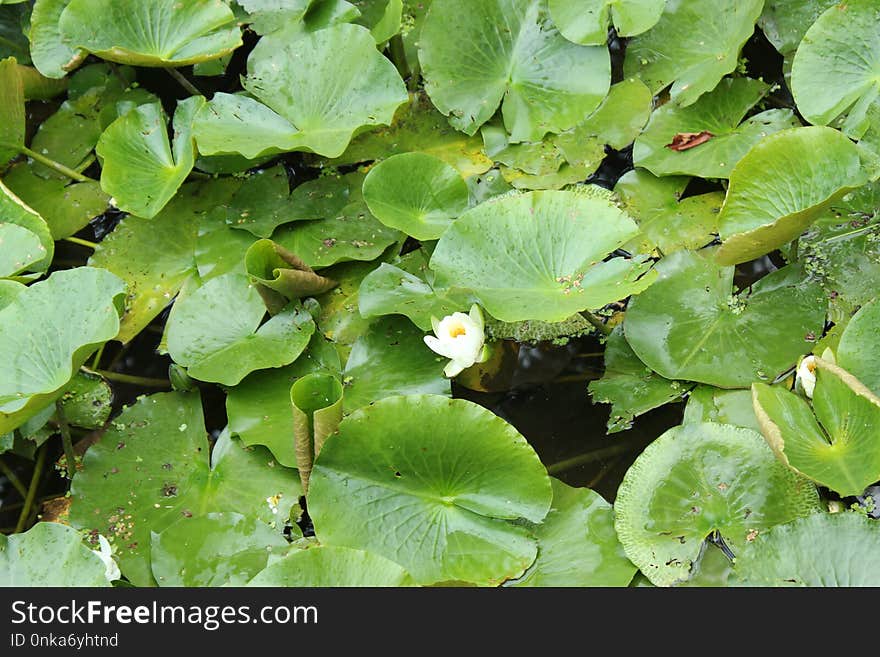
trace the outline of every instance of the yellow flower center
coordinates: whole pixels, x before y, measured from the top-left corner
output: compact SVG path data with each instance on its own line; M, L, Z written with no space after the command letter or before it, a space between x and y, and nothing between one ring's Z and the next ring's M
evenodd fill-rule
M458 336L465 335L467 331L466 331L465 327L461 324L455 324L449 327L449 334L451 338L457 338Z

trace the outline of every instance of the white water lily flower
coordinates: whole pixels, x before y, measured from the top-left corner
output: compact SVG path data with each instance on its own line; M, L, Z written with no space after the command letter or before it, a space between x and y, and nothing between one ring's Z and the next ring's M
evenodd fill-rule
M108 581L112 582L121 578L121 572L112 555L112 549L107 539L102 535L98 535L99 549L92 551L100 557L105 566L105 575Z
M427 346L438 354L451 360L443 371L448 378L456 377L461 371L479 362L485 362L488 356L484 343L485 338L483 317L479 306L474 304L468 314L456 312L439 320L432 316L431 320L435 336L425 336L424 340Z
M816 381L816 361L814 356L810 355L802 360L797 369L796 378L796 385L800 384L801 387L808 398L812 399Z

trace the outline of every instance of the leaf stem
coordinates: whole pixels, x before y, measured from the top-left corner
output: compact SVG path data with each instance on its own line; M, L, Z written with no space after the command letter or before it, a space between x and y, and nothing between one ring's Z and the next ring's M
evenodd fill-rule
M15 473L4 461L0 460L0 471L10 482L13 486L20 494L22 498L25 498L27 494L27 490L19 478Z
M31 511L42 475L46 460L48 443L44 443L39 450L24 504L15 529L15 533L19 533L23 531L31 515Z
M22 145L17 145L19 152L44 165L78 182L96 182L95 180L84 175L60 163L30 149Z
M175 68L171 67L165 67L166 72L172 77L188 92L193 95L200 96L205 96L197 87Z
M84 159L76 168L75 170L80 173L84 171L89 168L89 166L97 160L94 154L89 154L89 156Z
M63 238L63 241L65 241L94 250L98 247L98 244L90 241L72 236Z
M589 311L586 310L579 313L585 319L595 328L604 335L610 335L612 329L607 326L601 319Z
M95 370L96 373L108 380L123 383L148 387L161 388L172 388L170 380L135 376L104 370Z
M104 349L107 343L102 343L96 352L91 364L91 370L98 370L100 363L100 361L103 355Z
M67 468L67 479L72 480L76 470L76 456L73 447L72 439L69 425L66 419L61 402L59 399L56 403L56 418L62 438L62 442Z
M595 450L567 459L555 463L547 467L547 474L554 475L582 465L595 462L613 456L626 453L635 449L640 441L629 441L619 443L608 447Z

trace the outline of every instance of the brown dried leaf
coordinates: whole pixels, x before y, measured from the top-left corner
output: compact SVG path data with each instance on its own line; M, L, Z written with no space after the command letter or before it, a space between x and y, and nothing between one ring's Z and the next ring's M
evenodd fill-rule
M715 135L708 131L702 131L698 133L679 133L674 136L671 143L666 145L667 148L676 151L684 151L700 145L708 141Z

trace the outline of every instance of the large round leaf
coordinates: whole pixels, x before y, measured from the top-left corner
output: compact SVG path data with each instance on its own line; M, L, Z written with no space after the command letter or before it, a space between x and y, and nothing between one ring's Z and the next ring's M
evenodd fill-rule
M401 566L385 558L369 552L338 546L316 546L300 550L296 550L269 566L250 581L247 586L264 587L391 587L412 586L412 580Z
M682 106L691 104L704 93L712 90L724 76L734 71L737 66L740 49L754 31L754 25L761 12L765 0L718 0L708 5L702 0L668 0L664 12L659 21L652 29L628 42L623 74L641 78L655 94L671 83L670 97Z
M693 104L683 108L671 102L656 109L643 133L636 139L633 151L634 164L648 169L657 176L677 175L692 175L707 178L727 178L736 163L758 142L769 134L799 125L790 110L773 109L761 112L743 120L748 111L765 96L771 87L758 80L746 78L726 78L715 89L704 95ZM673 147L678 135L710 133L708 141L682 150Z
M81 533L65 525L52 522L40 522L23 534L14 534L8 537L0 535L0 587L105 587L111 585L105 574L105 564L99 556L83 544Z
M780 53L787 58L787 65L790 69L791 62L788 58L795 53L805 33L821 14L830 6L839 4L839 0L771 0L766 2L761 16L758 22L759 26L767 38Z
M420 583L464 581L482 584L498 583L521 575L536 558L536 544L525 529L509 521L520 518L539 523L548 512L552 497L549 478L533 450L517 431L492 413L470 402L426 395L386 398L347 417L324 445L310 478L309 509L319 540L326 543L364 549L398 562Z
M805 127L780 131L761 140L736 165L730 175L730 187L719 219L720 235L724 242L716 255L720 263L734 264L754 259L779 247L798 236L807 228L823 209L849 191L866 183L867 178L861 163L857 146L836 130L824 127Z
M408 153L392 156L369 171L363 183L363 193L364 199L372 214L387 226L403 231L418 240L431 240L440 238L456 217L468 208L469 193L466 183L455 169L438 158L422 153Z
M847 325L840 339L836 355L838 365L852 374L876 395L880 396L880 299L876 299L861 308Z
M753 384L754 407L765 438L781 460L795 470L843 495L860 495L868 485L880 479L880 443L877 439L880 428L880 399L850 374L833 364L817 359L816 383L811 408L805 399L779 386L769 386L759 383Z
M586 488L573 488L556 479L551 479L553 491L553 504L545 520L533 528L539 545L537 560L521 578L509 583L510 586L556 587L625 586L630 582L637 569L626 557L615 533L612 508L598 493Z
M57 271L44 281L36 283L21 292L0 311L0 435L7 432L53 401L60 393L86 358L101 344L115 337L119 329L119 311L117 303L124 291L124 284L119 278L105 270L86 267Z
M231 52L241 44L241 35L233 14L228 5L221 0L139 0L133 3L114 0L71 0L60 16L61 39L71 47L79 47L108 60L139 66L181 66L218 58Z
M82 469L73 477L70 521L75 527L99 531L114 545L122 573L136 586L148 586L154 583L150 559L151 532L159 533L177 521L216 512L234 512L271 525L281 530L301 493L297 471L278 467L266 450L258 447L245 449L224 432L210 450L204 426L203 411L197 394L161 393L140 399L112 422L97 444L91 446L84 456Z
M610 62L607 48L577 45L565 39L547 19L545 0L487 0L477 3L467 0L434 0L421 32L419 56L424 73L426 90L437 108L449 117L453 126L471 135L493 115L501 103L506 128L514 141L538 141L548 132L558 132L575 126L597 107L607 93L610 82Z
M160 103L143 104L115 120L101 136L95 151L104 159L101 177L102 189L113 197L116 207L136 215L151 219L167 204L192 170L195 160L195 147L192 135L193 116L205 102L202 97L192 97L179 103L173 121L174 132L173 143L169 144L165 115Z
M761 586L771 587L794 586L821 587L880 587L880 552L876 549L880 541L880 523L855 513L844 512L835 514L818 513L774 528L766 534L759 537L738 556L732 579L735 585L754 587Z
M768 275L747 289L733 294L734 267L719 267L712 259L712 252L679 251L661 260L656 267L660 277L651 288L631 301L624 322L626 337L636 354L652 369L667 378L690 380L727 388L747 387L755 380L771 380L794 364L800 355L808 351L824 327L826 303L819 283L806 280L800 267L790 266Z
M751 430L715 423L694 423L670 429L647 447L627 472L617 494L615 527L627 555L654 584L668 586L687 579L709 536L717 532L736 555L756 536L774 526L818 510L818 495L814 486L778 461L758 433Z
M193 378L236 386L247 374L256 370L286 365L296 359L306 347L314 330L314 323L309 314L296 302L261 325L266 309L261 296L244 275L231 273L210 280L201 287L176 303L169 318L167 329L168 352L176 362L188 368L188 372Z
M582 44L604 45L608 37L608 29L612 21L619 36L632 36L645 32L656 24L662 15L666 0L549 0L549 9L550 15L562 34L571 41Z
M236 513L219 512L197 517L183 517L159 533L153 532L151 539L151 565L153 575L159 586L196 587L219 586L242 586L263 569L271 555L283 553L289 545L281 533L258 520Z
M45 272L51 264L54 254L54 241L47 225L43 218L10 190L4 183L0 180L0 233L3 237L0 241L0 278L9 277L26 271L37 272Z
M72 0L36 0L31 15L29 36L31 56L35 67L44 75L51 78L62 78L80 63L86 53L79 49L71 46L61 34L59 22L62 12Z
M871 105L880 110L880 32L877 28L878 8L875 0L848 0L847 2L827 9L806 32L794 58L791 79L792 91L799 110L804 117L813 124L828 125L843 114L848 114L842 126L844 133L855 139L861 138L870 125Z
M377 51L374 41L367 28L343 23L292 39L271 35L262 38L248 59L248 75L243 81L245 88L263 103L244 96L217 94L199 115L196 124L196 134L201 153L240 153L249 158L268 153L295 150L307 150L329 157L336 157L342 154L355 132L364 127L391 123L395 109L408 100L404 84L392 63Z
M561 321L582 310L595 309L645 290L656 276L647 272L650 264L641 259L605 258L638 232L635 222L599 193L588 187L578 191L548 191L501 197L484 203L463 214L444 234L432 256L431 267L437 274L437 286L471 289L489 313L497 319L510 322L524 320Z

